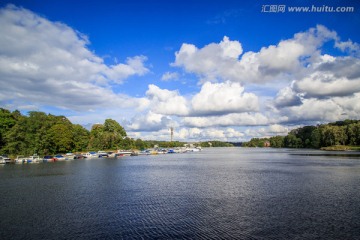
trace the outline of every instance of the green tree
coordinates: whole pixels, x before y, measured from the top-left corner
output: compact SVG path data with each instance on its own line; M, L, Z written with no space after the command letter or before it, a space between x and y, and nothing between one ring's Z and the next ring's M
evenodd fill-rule
M6 144L5 135L16 123L16 119L14 115L14 113L12 113L8 110L1 108L0 109L0 149L2 149L5 145Z
M90 135L89 131L80 125L77 124L72 126L73 137L74 143L74 147L73 151L76 152L78 152L86 150L89 143L89 139Z
M134 144L125 136L127 136L126 132L122 126L114 120L110 119L106 119L104 124L94 124L90 132L89 149L97 150L102 149L108 149L123 148L130 149Z
M299 138L297 138L295 134L291 132L285 137L284 142L285 146L291 148L299 148L303 147L302 142L303 141Z
M49 152L46 152L45 149L42 151L44 154L49 154L50 152L55 153L62 153L71 152L74 147L74 142L73 140L74 136L72 130L72 126L67 124L59 123L61 124L56 124L54 125L49 129L47 135L51 136L49 141L50 145L49 145L51 148Z
M268 140L270 141L270 146L274 148L280 148L284 147L284 138L286 137L280 136L274 136L276 137L272 137Z
M310 144L311 148L315 148L316 149L321 147L321 133L319 129L317 128L313 130L310 137Z

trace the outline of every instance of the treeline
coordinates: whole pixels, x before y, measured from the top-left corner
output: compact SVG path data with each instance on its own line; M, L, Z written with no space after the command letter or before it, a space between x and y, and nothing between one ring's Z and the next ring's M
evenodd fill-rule
M33 111L29 112L27 116L23 116L18 110L11 112L0 107L0 153L14 155L30 155L35 154L43 155L59 153L103 150L116 149L144 149L149 147L151 143L146 142L139 139L135 140L128 137L126 132L122 126L114 120L110 119L106 119L104 124L97 124L93 125L91 131L89 131L80 125L71 123L65 116L57 116L41 112Z
M360 120L345 120L316 126L307 126L299 128L293 130L286 136L276 136L268 138L252 138L249 142L243 143L243 146L248 147L266 147L268 142L271 147L279 148L283 147L290 148L311 148L318 149L324 147L328 147L338 145L360 146Z
M200 145L202 147L233 147L235 146L231 143L219 141L209 141L205 142L201 142Z
M6 109L0 108L0 154L19 155L31 155L35 154L44 155L49 155L58 153L77 152L105 150L126 149L136 149L140 150L154 147L155 146L162 148L183 147L185 143L177 141L170 142L162 141L144 141L140 139L133 139L128 137L124 128L117 122L111 119L106 119L103 124L95 124L90 131L77 124L72 124L65 116L57 116L36 111L29 112L27 116L22 115L18 110L11 112ZM211 147L227 146L228 144L217 141L208 142L195 144L195 146Z

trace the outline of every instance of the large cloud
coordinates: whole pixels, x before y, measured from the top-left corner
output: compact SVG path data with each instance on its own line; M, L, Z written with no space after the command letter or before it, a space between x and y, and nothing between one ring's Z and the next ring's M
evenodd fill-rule
M146 94L146 95L149 100L149 104L151 109L155 112L160 114L175 115L186 115L190 112L187 106L187 101L184 97L180 95L178 91L172 91L165 89L160 89L157 85L151 84Z
M241 56L243 50L240 42L236 41L231 41L226 37L219 43L212 43L200 49L193 45L184 43L176 54L176 58L173 66L183 67L185 71L195 73L199 75L207 81L222 80L227 80L239 82L254 82L259 83L281 79L289 79L289 74L294 74L301 71L309 62L314 57L319 56L319 49L326 41L335 40L338 46L342 46L338 39L336 32L331 31L319 24L316 28L312 28L305 32L295 34L293 38L281 41L276 45L261 48L260 52L246 52Z
M319 98L339 96L348 96L360 91L360 60L352 57L337 57L335 58L323 57L321 62L316 64L311 74L299 80L295 81L293 87L296 92L303 93L306 98Z
M125 127L131 131L146 131L144 132L158 131L162 129L168 129L172 123L170 118L165 116L164 115L155 113L151 111L150 111L146 114L142 115L138 115L134 117L131 119L131 123L127 126Z
M285 108L281 110L282 115L286 117L284 122L299 122L310 121L315 122L319 121L324 122L328 122L340 120L344 118L342 116L343 112L343 108L331 99L320 100L312 98L313 99L304 99L302 105L289 107L290 108Z
M192 98L192 105L193 115L222 115L230 113L252 112L259 110L259 104L258 99L256 95L252 93L245 93L243 87L238 83L225 82L225 83L214 83L207 82L202 86L201 91Z
M184 43L178 52L176 52L176 57L175 62L171 65L176 66L182 66L186 71L198 74L201 76L206 78L205 81L215 81L219 77L223 77L227 75L237 74L236 67L237 59L242 53L242 48L241 44L237 41L230 41L228 37L225 36L219 44L213 43L210 44L201 49L199 49L192 44L188 44ZM236 71L232 73L230 72L226 74L227 71Z
M129 76L146 74L149 70L144 66L145 56L138 56L127 59L125 64L120 64L108 66L104 64L103 59L97 56L86 47L90 44L87 37L64 24L59 22L52 22L28 10L10 5L0 10L0 81L2 86L0 90L0 96L7 96L0 99L3 103L16 102L31 102L38 105L40 104L78 110L86 110L111 103L115 104L126 103L127 97L117 95L108 87L108 83L120 83Z

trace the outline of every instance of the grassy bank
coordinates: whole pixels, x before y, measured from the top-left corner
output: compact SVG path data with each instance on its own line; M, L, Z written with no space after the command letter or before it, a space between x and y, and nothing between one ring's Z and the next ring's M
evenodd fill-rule
M321 150L332 151L360 151L360 146L354 146L338 145L333 145L335 146L323 147L322 146Z

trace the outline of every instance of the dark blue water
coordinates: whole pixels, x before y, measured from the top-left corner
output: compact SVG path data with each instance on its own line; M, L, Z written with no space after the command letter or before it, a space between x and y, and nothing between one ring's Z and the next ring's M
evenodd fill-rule
M117 159L98 159L26 165L6 165L0 167L0 239L360 239L360 159L358 155L347 156L307 150L303 151L266 149L214 148L197 153L128 157Z

